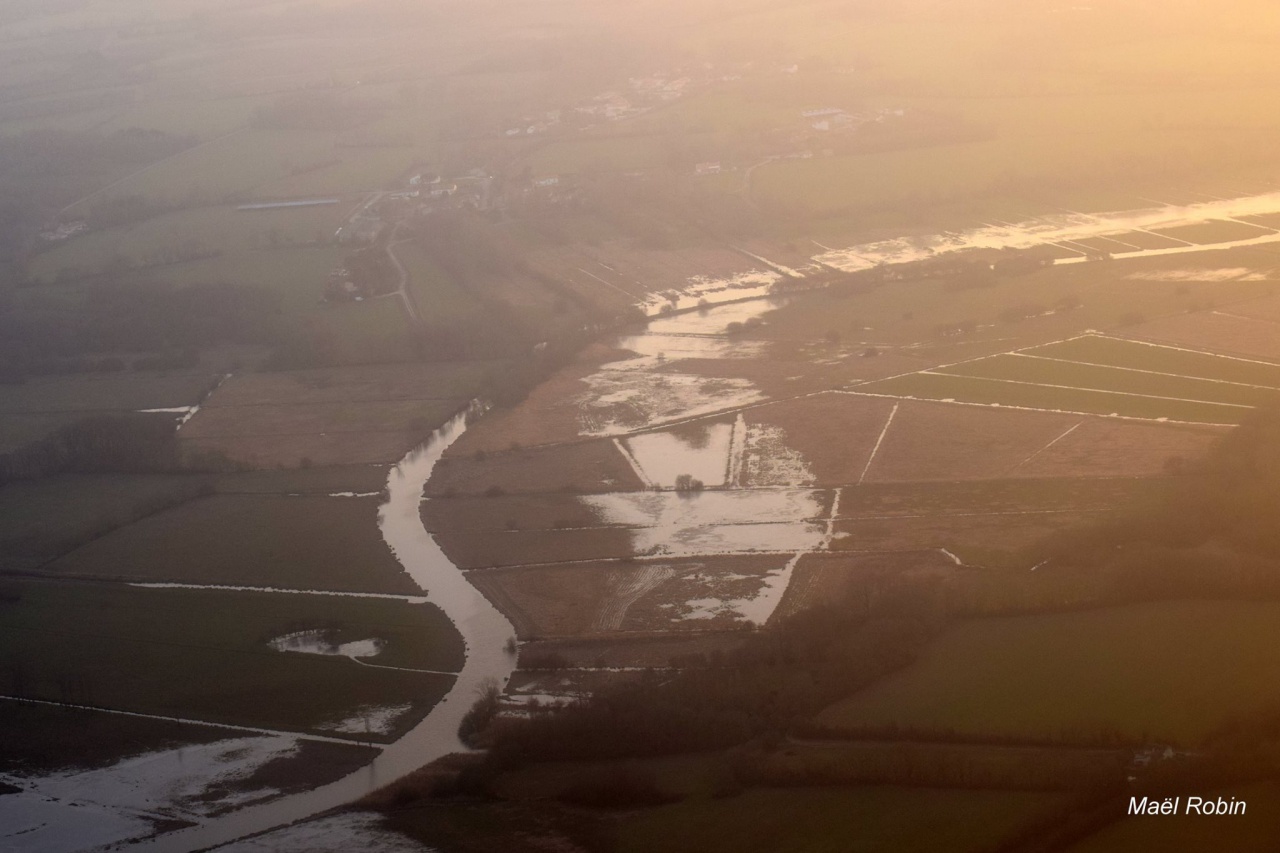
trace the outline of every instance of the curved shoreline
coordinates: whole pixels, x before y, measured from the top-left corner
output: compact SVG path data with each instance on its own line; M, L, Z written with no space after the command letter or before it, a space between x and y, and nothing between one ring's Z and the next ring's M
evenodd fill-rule
M291 824L348 804L448 754L465 750L457 735L459 723L484 685L493 682L504 685L514 670L516 659L504 646L516 633L511 624L452 564L423 525L420 510L426 482L446 449L466 431L468 418L483 410L475 403L437 429L429 440L406 455L388 474L388 500L379 509L379 526L386 543L429 600L443 610L463 637L466 659L450 690L415 727L382 751L370 764L333 783L258 806L253 806L197 826L118 846L161 853L190 853L215 847Z

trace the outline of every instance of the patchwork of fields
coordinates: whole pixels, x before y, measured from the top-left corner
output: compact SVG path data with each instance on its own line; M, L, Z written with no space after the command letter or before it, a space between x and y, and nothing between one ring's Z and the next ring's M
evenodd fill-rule
M1252 409L1280 404L1280 364L1097 334L1088 335L852 386L848 393L1040 411L1105 416L1125 419L1204 425L1235 425Z

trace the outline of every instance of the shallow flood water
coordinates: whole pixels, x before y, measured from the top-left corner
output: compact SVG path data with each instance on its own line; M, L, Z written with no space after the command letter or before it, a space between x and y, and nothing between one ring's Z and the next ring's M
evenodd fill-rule
M325 630L308 630L286 635L272 639L268 644L277 651L330 656L357 657L374 657L382 651L383 641L377 638L362 639L345 643L335 643L327 640Z
M243 785L258 769L275 760L286 759L298 752L299 739L288 735L263 736L252 735L162 750L120 761L107 767L56 772L37 777L6 777L22 791L0 797L0 850L18 853L62 853L90 849L147 834L155 818L196 821L224 809L241 807L278 796L278 791L266 785Z
M411 452L392 470L388 480L388 501L380 508L379 523L384 538L411 577L451 619L466 642L466 661L451 690L418 725L385 749L370 765L332 784L260 806L251 807L208 822L133 845L129 849L176 853L206 849L293 822L350 803L446 754L465 750L456 733L462 718L487 683L505 684L515 667L515 657L504 649L508 639L515 636L514 628L452 564L422 524L420 511L425 483L446 449L466 430L468 414L462 413L443 425L427 443Z
M656 316L668 309L685 310L703 305L742 299L768 296L774 284L782 280L784 276L777 271L755 269L725 278L714 279L703 276L696 276L690 279L685 287L678 291L666 291L649 295L640 306L648 316Z
M811 490L764 489L708 491L690 494L673 492L634 492L584 496L580 499L595 511L604 522L632 527L633 548L637 554L659 554L667 556L705 556L749 552L792 552L812 550L821 544L825 530L824 509L819 494Z
M734 425L727 423L689 428L683 435L670 432L649 433L628 437L625 441L628 450L642 472L646 481L660 488L675 488L678 477L687 474L709 487L725 486L730 472Z

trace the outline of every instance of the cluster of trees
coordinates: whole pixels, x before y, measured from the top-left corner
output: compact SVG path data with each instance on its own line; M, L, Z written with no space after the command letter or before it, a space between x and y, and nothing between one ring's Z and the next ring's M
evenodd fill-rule
M343 264L349 273L351 280L363 294L372 296L393 292L397 283L397 275L393 264L385 249L381 246L371 246L349 254L343 259Z
M486 732L495 766L510 766L532 760L591 760L651 756L721 749L757 738L778 739L795 723L842 696L910 662L939 626L935 609L904 586L897 594L884 596L870 608L832 607L810 610L769 631L746 635L741 649L700 661L703 665L676 673L654 674L632 683L610 687L579 703L525 720L498 719Z

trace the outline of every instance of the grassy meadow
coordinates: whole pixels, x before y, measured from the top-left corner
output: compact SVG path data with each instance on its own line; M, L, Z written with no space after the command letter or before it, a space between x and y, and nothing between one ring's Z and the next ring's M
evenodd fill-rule
M627 816L616 829L618 849L627 853L681 853L711 850L731 850L764 853L842 853L852 848L869 853L924 853L941 849L978 852L992 847L1035 819L1047 815L1063 803L1063 798L1049 793L937 790L924 788L869 787L845 789L753 789L735 797L691 800Z
M44 566L42 571L53 576L94 577L137 581L221 584L292 589L415 594L420 592L388 549L377 527L378 498L221 494L195 500L158 513L111 532Z
M816 723L838 732L917 732L924 736L1079 741L1112 736L1132 742L1157 741L1196 746L1233 721L1274 708L1280 701L1280 652L1276 644L1278 605L1272 602L1203 601L1154 603L1082 612L986 619L962 623L934 642L914 665L820 712Z
M30 571L97 537L124 526L153 512L197 498L213 486L204 478L161 475L116 475L82 476L65 475L38 480L13 483L0 488L0 572Z

